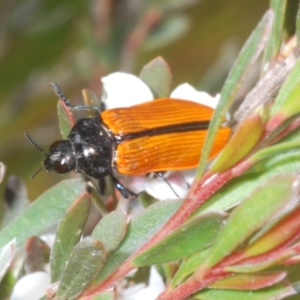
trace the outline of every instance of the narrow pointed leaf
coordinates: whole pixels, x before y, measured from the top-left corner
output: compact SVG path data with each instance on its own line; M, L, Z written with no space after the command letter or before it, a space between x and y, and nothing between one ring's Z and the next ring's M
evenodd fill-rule
M261 271L265 270L282 262L291 257L294 253L293 251L289 249L285 249L284 251L279 251L278 254L275 250L273 253L266 255L259 256L254 259L249 260L251 261L242 262L242 264L238 265L229 266L224 268L224 271L230 272L241 273L252 273Z
M127 220L127 214L123 211L113 211L101 219L92 232L91 236L97 240L101 241L105 246L107 252L113 251L119 244L123 238L126 232Z
M280 212L288 207L290 203L294 203L296 197L299 191L299 179L293 175L285 174L287 175L280 175L273 178L257 189L237 208L233 212L228 219L225 225L220 231L216 240L212 246L210 255L206 260L204 264L197 272L200 277L203 271L209 269L228 255L239 245L252 235L254 232L260 228Z
M151 206L142 213L135 218L129 223L126 234L118 248L109 256L107 261L100 275L94 283L97 284L114 272L127 258L141 247L146 244L149 239L160 230L160 229L166 222L174 213L180 206L182 202L181 200L175 200L173 201L167 201L159 202Z
M2 279L0 283L0 299L3 300L12 299L10 298L13 290L16 283L16 279L15 276L11 270L8 270L5 275Z
M101 107L101 99L99 99L95 93L91 90L87 89L83 89L82 92L83 98L85 105L92 106L99 108ZM95 111L93 110L89 110L88 112L90 117L96 116L95 115Z
M114 292L112 291L106 291L108 292L104 292L99 295L95 296L92 297L91 300L116 300L116 296Z
M150 88L153 93L155 98L164 98L169 97L171 90L172 79L172 75L169 67L165 60L161 57L157 57L146 65L143 68L141 72L140 77Z
M199 168L197 172L197 178L201 177L201 176L204 171L206 163L218 129L224 119L224 117L230 105L236 96L239 89L250 69L259 56L264 46L264 41L266 32L270 24L271 16L270 12L267 12L263 18L247 40L232 68L226 80L223 88L221 92L221 98L218 106L209 125L209 132L202 151Z
M227 300L267 300L274 299L278 300L283 299L289 296L296 294L296 292L291 286L291 285L284 281L277 284L271 287L266 288L258 290L250 291L226 290L210 289L206 289L205 291L195 294L194 297L195 299L204 300L214 300L218 299Z
M221 289L242 290L255 290L271 286L279 282L284 279L287 275L285 271L280 272L266 272L258 274L249 275L241 274L235 276L231 276L224 279L218 281L209 286L211 288Z
M275 100L274 104L271 109L271 116L275 116L276 114L280 112L281 107L285 104L286 100L298 83L299 83L300 79L300 58L298 58L287 78L281 88Z
M281 45L282 37L284 29L284 20L287 3L287 1L285 0L271 0L270 3L271 7L275 14L273 26L264 52L264 64L268 63L271 59L275 59L279 51Z
M300 131L296 131L291 135L285 139L286 143L280 143L261 150L250 157L249 159L255 163L246 173L232 180L211 196L209 200L204 203L195 213L195 214L206 211L224 211L230 209L238 204L255 190L257 187L273 177L282 174L293 173L297 173L300 168L300 162L298 158L300 154Z
M280 109L277 110L275 115L271 117L267 125L267 130L268 132L272 131L278 127L284 122L287 123L285 121L293 116L295 117L299 115L300 111L300 107L298 99L299 99L300 89L300 83L297 83L293 88L290 93L287 97L285 101L280 108Z
M185 277L186 278L194 272L204 261L208 255L210 250L209 248L208 248L187 258L186 260L182 262L178 270L175 274L173 278L170 286L174 288L176 286L180 283L184 281Z
M279 143L263 149L253 154L249 159L251 161L255 164L256 163L270 157L270 158L285 151L289 151L290 149L290 155L292 155L291 151L297 151L300 145L300 140L294 140L296 141L291 141Z
M57 109L59 125L60 132L64 140L65 139L66 139L75 123L74 117L72 111L69 110L62 100L59 100L57 104Z
M140 193L138 197L139 201L140 201L144 208L146 208L155 203L159 201L159 200L155 198L152 195L148 194L145 190L144 192Z
M300 110L299 100L300 88L300 82L298 82L293 88L286 100L283 104L280 110L285 116L287 118L288 118L296 114L299 114Z
M220 154L215 160L210 168L209 172L215 173L224 171L235 164L248 154L251 149L256 145L260 138L262 134L264 129L264 125L261 116L257 113L253 113L245 118L239 125L233 135Z
M51 253L50 261L51 271L51 282L53 283L60 280L62 272L65 266L67 260L74 246L79 242L89 213L90 207L90 198L88 193L83 193L72 205L68 210L59 224L57 229L56 236L53 247Z
M66 180L59 183L40 196L37 200L32 203L25 212L14 220L1 230L0 235L0 248L11 240L11 239L15 237L17 241L17 246L20 246L24 244L27 238L34 235L38 235L42 233L47 229L55 224L63 215L68 207L79 197L85 192L86 184L80 180L76 179L74 180Z
M132 263L136 266L140 266L158 264L179 260L205 248L209 246L215 238L227 214L222 213L213 212L200 215L191 219L174 231L159 243L145 252L133 259Z
M289 213L276 224L260 237L246 248L241 255L242 258L245 258L262 254L267 252L278 247L286 242L299 237L300 233L300 206Z
M81 242L76 245L73 249L70 255L62 275L59 287L56 295L58 300L69 299L79 294L91 281L95 279L100 272L105 262L106 258L106 251L104 245L100 242L91 238L87 238Z
M14 239L0 249L0 281L1 281L9 268L11 263L13 259L16 246L16 240Z

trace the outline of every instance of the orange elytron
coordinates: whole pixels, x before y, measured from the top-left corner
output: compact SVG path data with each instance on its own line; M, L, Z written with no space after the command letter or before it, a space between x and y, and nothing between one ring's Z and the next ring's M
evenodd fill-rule
M116 146L113 164L119 173L133 175L169 170L189 169L197 166L200 158L201 151L207 132L208 125L214 111L212 108L191 101L172 99L158 99L138 105L126 108L118 108L105 111L100 114L103 122L112 133L116 140ZM210 159L217 155L226 143L230 135L230 127L224 127L219 130L210 155Z

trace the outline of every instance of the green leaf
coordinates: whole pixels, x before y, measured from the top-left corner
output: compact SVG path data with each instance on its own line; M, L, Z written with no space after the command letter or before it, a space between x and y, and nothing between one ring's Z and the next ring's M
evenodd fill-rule
M261 161L265 159L276 155L285 151L290 151L290 153L295 150L299 150L298 149L300 145L300 141L298 140L289 142L283 142L263 149L257 152L248 159L254 163Z
M202 251L191 256L181 263L181 264L178 270L174 276L170 286L173 287L173 288L183 281L186 278L194 272L198 267L198 266L202 264L208 255L210 250L210 248L209 248Z
M280 110L285 116L287 118L288 118L296 114L299 114L300 110L299 100L300 88L300 82L297 82L293 88L292 88L291 92L288 96Z
M135 252L141 247L146 244L149 239L158 232L161 228L180 206L182 202L181 200L176 200L172 201L167 201L159 202L151 206L135 218L129 223L127 231L125 236L118 248L109 256L107 261L100 275L97 279L95 283L96 284L100 282L117 270L120 266L129 256Z
M293 240L299 235L300 225L300 207L299 205L283 217L270 228L249 245L242 253L244 259L245 258L255 256L265 253L271 250L275 249L284 244Z
M140 266L158 264L179 260L205 248L209 246L215 238L227 214L215 212L205 213L189 220L183 224L164 239L157 244L133 259L132 262L135 266Z
M281 211L288 207L288 205L294 202L299 190L297 177L289 174L276 176L257 189L235 209L228 219L225 225L220 231L214 243L211 248L211 251L204 264L197 272L198 276L202 276L202 274L219 262L228 255L255 232Z
M206 163L218 129L221 124L228 109L236 96L239 89L251 67L257 59L264 45L263 41L265 33L265 29L269 22L270 16L268 12L259 23L246 42L231 70L226 80L223 88L221 92L221 97L218 105L209 126L209 131L203 148L199 166L197 173L197 178L201 177L204 171Z
M58 300L73 299L93 280L95 279L101 270L105 262L106 258L106 251L104 245L100 242L91 238L87 238L76 245L73 249L66 264L66 266L63 272L58 290L56 295Z
M280 108L280 110L276 112L276 114L270 118L266 127L266 131L269 132L273 131L272 134L276 133L276 131L281 130L288 126L293 120L299 116L300 111L300 107L298 99L299 99L300 89L300 82L298 82L294 87L291 92L288 96L285 101Z
M264 55L264 65L276 57L280 49L284 29L284 25L285 13L287 5L287 1L285 0L271 0L270 3L271 8L274 12L274 20L270 36L269 37L265 48Z
M141 203L142 204L144 208L146 208L155 203L159 201L159 200L155 198L151 195L149 194L145 191L144 191L138 195L138 198Z
M290 72L288 76L282 86L277 96L271 109L271 113L270 114L273 118L276 114L281 112L280 111L281 107L285 105L286 100L292 92L292 91L300 81L300 58L298 58L293 68Z
M193 295L195 299L204 300L214 300L218 299L227 300L262 300L279 299L283 299L288 296L296 294L296 291L291 287L289 283L285 282L282 282L270 287L258 290L250 291L226 290L211 289L207 289L198 293Z
M107 252L113 251L119 244L123 238L126 232L127 220L127 216L125 212L120 210L118 211L114 211L103 217L96 226L92 232L91 236L97 240L101 241L105 246Z
M143 68L139 77L148 85L153 93L155 98L164 98L169 97L171 90L172 79L172 75L170 69L168 65L162 57L157 57L146 65Z
M266 272L255 274L240 274L233 276L228 277L215 282L209 288L219 289L244 290L255 290L271 286L281 281L286 277L287 273L285 270L280 272Z
M159 23L159 30L151 30L150 34L147 37L145 41L142 46L146 51L151 51L159 49L170 44L178 39L186 33L190 27L191 22L189 18L183 14L176 13L168 16L167 18L162 18ZM156 5L163 3L167 3L162 1L157 1ZM174 6L181 7L181 3L178 3ZM162 8L162 12L167 8ZM187 0L184 1L186 4Z
M57 104L57 109L59 125L60 132L62 136L63 140L64 138L65 140L71 131L73 126L74 126L75 122L73 114L68 108L62 100L59 100Z
M92 297L91 300L115 300L116 298L116 296L114 292L112 291L106 291L108 292L104 292L99 295Z
M100 107L101 105L101 99L91 90L87 89L83 89L82 92L83 97L85 105L89 106ZM94 117L95 113L95 111L93 110L88 110L89 115L90 117Z
M285 261L293 256L294 252L289 249L285 249L284 251L281 251L277 253L268 253L264 258L264 255L263 255L251 260L249 263L242 262L242 264L237 264L232 266L224 267L224 271L228 272L239 273L246 273L244 274L254 273L266 270L272 267L273 266L277 266L284 261Z
M27 238L34 235L38 235L42 233L47 229L55 224L63 215L68 207L79 197L85 192L86 184L80 180L76 179L74 180L66 180L59 183L47 191L31 204L25 212L10 223L0 232L0 247L2 247L12 239L16 237L17 245L18 247L24 245Z
M196 214L205 211L222 211L230 209L238 204L256 188L267 180L279 174L294 173L296 174L300 168L300 163L299 159L300 152L299 147L291 149L292 151L287 151L291 148L287 147L276 152L277 155L266 155L267 158L257 163L245 173L237 178L235 178L226 184L219 190L194 213ZM298 144L300 139L300 132L296 131L284 140L287 142ZM278 144L270 147L281 147L282 144ZM266 150L264 149L257 153L259 153Z
M51 253L50 259L51 273L51 282L53 283L60 280L61 276L67 260L74 246L79 242L89 213L90 207L90 198L89 194L85 193L76 200L68 210L59 224L56 232L56 236L53 247Z
M16 240L14 239L0 249L0 281L1 281L9 268L11 263L13 259L16 246Z
M1 300L5 300L10 299L11 294L14 288L16 281L15 275L14 275L12 271L8 270L0 283L0 298Z
M245 118L238 126L228 142L223 149L220 154L213 162L209 170L209 172L213 173L218 172L222 172L228 169L239 161L249 153L258 142L262 134L264 129L264 125L261 116L257 113L253 113L245 117Z

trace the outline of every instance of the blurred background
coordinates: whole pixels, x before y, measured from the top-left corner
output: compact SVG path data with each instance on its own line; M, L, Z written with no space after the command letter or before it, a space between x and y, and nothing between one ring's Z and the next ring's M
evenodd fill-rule
M212 93L219 92L225 78L242 45L268 8L269 0L240 1L236 0L95 0L86 1L60 0L13 0L9 1L1 0L0 6L0 159L7 167L6 177L0 191L2 194L8 177L14 174L20 177L25 183L28 189L29 198L33 200L41 193L63 178L55 174L41 172L32 181L29 176L41 166L42 155L26 141L23 132L27 131L37 144L46 151L52 142L60 138L56 109L57 99L48 83L56 81L73 103L82 103L81 89L91 88L97 95L101 95L101 88L100 78L114 71L120 70L138 75L144 65L160 54L170 65L173 76L173 86L186 82Z

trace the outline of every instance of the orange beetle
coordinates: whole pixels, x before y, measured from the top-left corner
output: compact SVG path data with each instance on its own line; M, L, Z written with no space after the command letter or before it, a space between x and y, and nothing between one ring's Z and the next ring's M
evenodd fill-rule
M112 174L114 168L121 174L135 175L170 170L190 169L197 166L205 139L209 123L214 111L212 108L191 101L165 98L152 101L126 108L119 108L102 111L97 107L83 106L72 106L69 101L60 90L56 84L52 84L56 93L71 110L93 109L97 111L96 117L80 119L73 127L67 139L54 142L50 147L50 151L48 155L41 149L26 135L30 142L46 156L42 167L47 171L54 171L60 174L66 173L72 170L100 180L107 175L112 175L115 185L126 198L131 194ZM229 139L230 133L230 127L221 127L218 132L210 154L210 159L217 155Z

